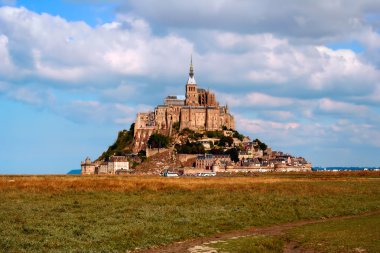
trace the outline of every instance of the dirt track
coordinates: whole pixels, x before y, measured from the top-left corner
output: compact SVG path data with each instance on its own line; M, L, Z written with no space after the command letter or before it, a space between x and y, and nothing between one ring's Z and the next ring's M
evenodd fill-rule
M240 237L258 235L266 235L271 236L284 234L287 230L309 224L323 223L328 221L348 219L358 217L370 216L373 215L380 214L380 210L377 211L366 213L358 215L344 216L340 217L335 217L326 219L312 220L308 220L300 221L277 225L266 227L253 227L246 229L226 232L213 235L207 237L191 239L185 241L173 243L168 245L158 247L149 249L136 251L136 253L161 253L198 252L202 252L206 253L208 251L199 251L196 249L201 249L203 245L206 250L207 244L213 241L227 240L236 237ZM293 242L289 242L284 249L284 253L302 253L311 253L316 251L300 248ZM209 251L210 253L216 251Z

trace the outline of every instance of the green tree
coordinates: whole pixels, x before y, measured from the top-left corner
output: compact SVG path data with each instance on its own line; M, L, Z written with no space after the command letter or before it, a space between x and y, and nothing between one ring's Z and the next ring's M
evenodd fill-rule
M146 155L146 151L144 150L140 150L138 153L138 158L139 156L142 162L146 160L147 159Z
M188 141L184 144L181 145L176 143L175 148L179 154L204 154L205 152L204 146L200 143L192 143Z
M240 141L244 141L243 140L245 136L241 134L237 131L234 131L233 137L239 139Z
M234 148L228 150L227 149L226 154L229 154L232 161L237 162L239 161L239 153L238 149Z
M133 135L134 133L135 123L132 123L129 130L129 134Z
M212 148L209 152L211 154L217 155L221 155L225 153L224 152L223 148L214 148L216 147Z
M172 126L172 128L178 132L179 132L180 126L180 122L174 122Z
M228 136L224 136L220 139L219 144L219 146L226 146L227 143L229 147L230 146L232 145L234 141L232 137Z
M268 148L266 144L265 143L260 141L259 139L255 139L255 142L257 142L260 149L264 151Z
M166 136L158 133L154 133L156 134L153 134L149 137L148 144L151 148L166 148L169 144L169 137Z
M210 138L222 138L223 136L223 132L219 131L207 131L206 134L207 137Z

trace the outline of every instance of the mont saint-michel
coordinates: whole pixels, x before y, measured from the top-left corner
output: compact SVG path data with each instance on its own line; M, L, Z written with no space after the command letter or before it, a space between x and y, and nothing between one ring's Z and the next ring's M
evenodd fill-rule
M93 162L88 156L81 164L82 174L115 174L146 173L170 175L176 176L181 175L216 175L216 173L238 173L286 171L311 171L311 164L302 157L298 157L279 151L272 150L269 146L258 139L251 140L250 137L240 134L237 130L234 117L231 113L227 104L221 105L213 91L205 89L198 85L195 79L195 73L193 63L191 58L189 74L185 87L185 95L170 95L166 97L161 105L157 105L153 111L137 113L136 121L130 126L129 130L120 131L115 143L97 159Z
M220 131L224 128L228 129L235 130L235 121L233 116L229 113L228 106L220 106L215 95L212 91L198 87L194 74L194 68L191 60L189 76L186 85L186 90L185 99L178 96L169 96L165 98L163 105L158 105L153 112L138 113L135 124L134 133L135 141L133 150L138 151L145 148L148 140L152 133L157 132L171 136L173 128L173 124L179 124L179 130L190 129L190 130L203 133L209 131Z

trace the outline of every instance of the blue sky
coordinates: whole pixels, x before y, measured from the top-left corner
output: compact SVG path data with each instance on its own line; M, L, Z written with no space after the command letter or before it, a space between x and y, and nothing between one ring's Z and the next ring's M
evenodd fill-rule
M222 103L228 103L236 118L238 130L249 136L262 139L274 149L305 157L317 166L380 166L380 33L380 3L374 0L300 1L249 1L237 0L215 1L134 0L128 1L22 1L0 0L0 115L2 119L0 127L0 174L22 173L35 174L63 173L80 167L80 161L89 156L94 159L113 142L119 130L128 129L138 111L150 110L168 94L183 94L188 72L189 58L192 53L198 85L214 90Z

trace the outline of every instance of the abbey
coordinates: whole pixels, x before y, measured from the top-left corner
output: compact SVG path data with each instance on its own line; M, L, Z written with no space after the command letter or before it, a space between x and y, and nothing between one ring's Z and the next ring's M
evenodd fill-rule
M181 96L169 96L165 98L163 105L158 105L153 112L148 112L138 113L135 123L134 136L135 141L134 150L138 151L146 147L146 143L150 135L156 132L164 134L171 135L173 130L173 126L179 127L180 130L187 128L199 132L221 130L224 128L235 130L235 122L234 118L229 111L228 106L220 106L216 99L215 94L208 90L198 87L194 75L194 68L191 59L189 76L186 85L186 90L185 97Z

